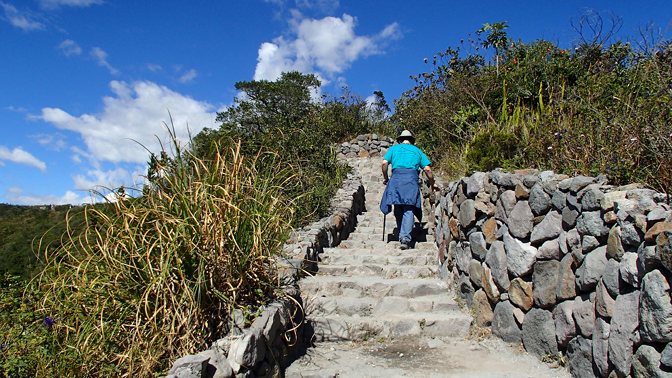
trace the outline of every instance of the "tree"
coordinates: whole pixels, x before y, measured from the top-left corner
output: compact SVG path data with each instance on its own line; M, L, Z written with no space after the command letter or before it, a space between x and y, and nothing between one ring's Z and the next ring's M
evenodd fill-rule
M499 75L499 54L502 49L506 49L509 39L507 33L502 30L509 28L509 25L506 25L506 21L498 23L492 24L483 24L483 28L479 29L476 33L479 37L482 33L488 33L486 40L482 42L482 46L487 49L494 46L495 50L497 73Z
M216 122L223 122L223 127L234 133L247 136L258 134L264 135L276 128L284 131L304 125L310 113L315 111L317 106L311 99L311 93L316 91L321 85L320 80L313 74L304 74L294 71L292 72L282 73L280 78L276 81L259 80L237 82L234 87L243 94L234 100L235 105L217 114Z
M193 138L190 150L199 159L208 159L215 155L215 149L221 149L239 142L242 154L249 156L260 154L277 154L284 163L294 166L296 178L284 186L282 194L291 199L301 198L294 219L299 224L317 216L321 216L328 210L331 196L341 182L344 172L340 167L329 143L329 138L324 128L320 126L320 117L323 105L313 100L321 83L314 74L305 74L298 72L287 72L275 81L260 80L236 82L235 88L243 93L234 100L234 105L217 115L216 121L222 123L218 130L205 129ZM271 175L278 162L272 166L258 165L256 169Z

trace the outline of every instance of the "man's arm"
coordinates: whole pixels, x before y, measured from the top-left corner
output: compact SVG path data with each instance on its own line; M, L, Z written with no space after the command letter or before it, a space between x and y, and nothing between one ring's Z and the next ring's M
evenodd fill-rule
M429 181L430 186L433 190L438 191L440 190L439 186L435 183L432 171L430 166L426 165L423 169Z
M387 184L389 180L388 175L388 167L389 163L387 160L383 160L382 164L383 182L384 185L388 185Z

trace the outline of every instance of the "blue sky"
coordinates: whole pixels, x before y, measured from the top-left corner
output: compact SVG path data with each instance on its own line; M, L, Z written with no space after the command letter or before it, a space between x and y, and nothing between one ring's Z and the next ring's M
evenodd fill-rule
M608 11L624 19L619 38L637 37L637 29L652 22L664 32L672 21L671 0L553 1L397 1L303 0L183 1L71 0L0 0L0 203L37 205L90 202L89 189L96 186L113 187L141 182L149 154L132 139L157 152L159 139L166 140L162 122L167 122L169 109L179 134L186 137L187 124L193 134L205 127L216 127L215 114L233 103L235 81L277 78L284 69L316 74L324 81L322 92L339 93L342 84L366 98L381 89L390 103L414 84L408 76L428 70L422 60L459 43L484 24L507 21L509 37L527 42L544 37L569 48L576 35L569 21L594 8L608 19Z

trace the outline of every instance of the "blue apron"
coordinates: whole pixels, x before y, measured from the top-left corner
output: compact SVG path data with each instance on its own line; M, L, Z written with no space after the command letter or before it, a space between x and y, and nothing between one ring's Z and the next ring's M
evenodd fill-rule
M380 210L386 215L392 211L392 205L411 205L415 207L413 212L420 222L422 219L422 199L419 188L419 171L414 169L400 168L392 169L392 175L385 189L380 205Z

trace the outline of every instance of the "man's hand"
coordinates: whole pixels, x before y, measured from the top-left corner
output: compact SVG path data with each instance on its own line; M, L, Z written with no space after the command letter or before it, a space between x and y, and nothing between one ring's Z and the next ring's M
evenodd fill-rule
M383 176L383 184L386 186L389 180L388 177L388 167L389 163L387 160L383 160L382 163L382 167L381 165Z
M439 185L435 183L432 171L430 166L428 165L423 168L423 169L430 183L430 187L435 191L440 191Z

